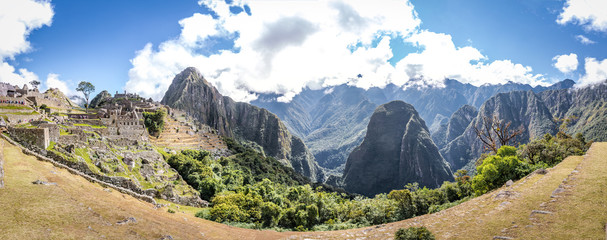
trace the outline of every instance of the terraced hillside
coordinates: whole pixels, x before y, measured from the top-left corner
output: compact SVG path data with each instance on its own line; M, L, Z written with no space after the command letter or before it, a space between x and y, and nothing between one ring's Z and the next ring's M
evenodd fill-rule
M169 205L176 213L167 213L167 207L156 208L151 204L88 182L80 177L24 154L16 147L0 139L4 157L5 187L0 189L0 239L159 239L170 235L173 239L391 239L395 231L402 227L425 226L439 239L551 239L604 239L607 220L607 143L595 143L584 157L570 157L544 174L535 173L514 183L444 211L384 225L332 232L279 232L242 229L200 219L193 216L197 208ZM32 184L36 179L50 184L48 185Z
M165 116L165 125L163 130L160 134L158 138L151 137L151 142L157 146L176 150L193 149L200 149L210 151L214 151L227 149L227 147L219 135L215 134L210 128L206 129L202 128L197 131L189 119L187 119L183 113L182 115L179 111L171 116Z
M90 183L80 176L74 175L63 169L57 168L50 163L38 161L34 157L23 154L20 149L1 139L0 144L4 157L4 187L0 189L0 239L158 239L169 236L175 239L276 239L287 237L288 233L279 233L271 231L256 231L236 228L194 217L193 214L200 209L190 207L171 205L171 209L177 213L169 213L166 207L156 208L153 204L139 200L114 190L104 188L97 184ZM48 184L33 184L37 179Z

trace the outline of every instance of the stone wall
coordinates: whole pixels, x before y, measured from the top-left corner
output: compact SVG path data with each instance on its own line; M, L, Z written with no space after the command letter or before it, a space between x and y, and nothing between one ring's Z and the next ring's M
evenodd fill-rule
M25 115L5 113L1 113L0 115L5 116L8 124L15 124L24 123L40 119L41 117L41 115L39 114Z
M98 179L76 169L82 169L82 164L88 168L85 163L77 163L68 161L62 158L55 155L56 157L62 160L57 161L48 157L43 156L22 146L18 143L9 138L4 135L0 134L0 136L7 140L12 144L20 147L25 154L32 155L43 161L49 162L58 167L63 168L69 171L70 173L81 176L91 182L98 183L104 187L109 187L115 189L120 192L126 194L130 195L136 198L156 205L156 201L151 197L144 194L148 192L140 190L143 194L135 192L131 190L114 184L122 182L121 180L116 179L110 182L108 182ZM110 176L105 178L111 178ZM70 165L63 164L65 163Z
M107 129L107 135L103 135L106 137L112 139L117 139L124 138L136 140L143 140L147 138L147 136L146 131L144 127L140 125L139 126L135 125L136 126L109 126Z
M70 119L70 123L77 124L86 124L91 125L104 126L108 124L101 119Z
M38 125L39 128L45 128L49 129L49 141L58 142L59 140L60 132L59 127L57 124L47 123L43 123Z
M3 178L4 180L4 171L3 167L4 159L3 153L4 151L3 147L3 142L0 142L0 188L2 188L4 187L4 183Z
M8 131L11 136L21 142L24 142L30 145L36 146L42 149L46 149L50 143L49 130L46 128L20 128L8 127Z

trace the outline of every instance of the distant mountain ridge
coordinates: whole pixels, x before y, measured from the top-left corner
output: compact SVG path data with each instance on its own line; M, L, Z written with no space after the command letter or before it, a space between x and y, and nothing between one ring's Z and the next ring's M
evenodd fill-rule
M477 114L467 126L463 132L445 145L441 150L441 154L453 169L458 169L463 167L470 162L474 160L484 151L482 144L478 139L475 132L475 127L478 129L483 129L484 123L481 119L486 118L492 119L494 115L506 123L511 122L510 129L515 130L520 128L524 131L514 140L519 143L526 143L547 133L556 134L557 126L550 112L543 102L532 90L528 91L514 91L506 93L499 93L485 102L479 109Z
M445 181L453 180L452 172L440 154L438 149L433 142L424 121L412 105L399 101L394 101L378 106L370 119L365 137L362 143L353 150L347 160L343 178L346 191L362 194L371 197L379 193L386 193L394 189L402 189L408 183L416 182L423 186L434 188L439 186Z
M467 104L478 109L486 100L498 93L516 90L539 92L548 90L568 88L573 87L574 81L567 79L547 87L539 86L533 87L529 85L510 82L498 85L485 85L478 87L447 78L444 82L444 87L434 87L418 88L414 83L421 80L412 80L409 85L401 86L390 84L383 88L374 87L366 90L352 86L342 85L315 90L305 89L293 98L291 102L286 103L275 101L279 95L273 94L260 94L258 99L250 103L267 109L282 119L289 130L304 140L320 166L329 169L335 169L339 171L343 168L348 155L352 150L362 142L370 116L375 107L393 100L400 100L411 104L418 110L421 117L431 128L431 133L437 131L443 123L447 122L450 116L463 106Z
M323 179L323 171L316 163L313 156L299 137L292 135L279 118L267 110L242 102L236 102L227 96L223 96L208 82L204 78L197 69L190 67L177 74L162 100L161 103L184 111L199 121L217 130L219 134L256 144L263 150L266 155L274 157L293 168L298 172L314 181Z
M570 119L571 121L566 130L568 134L582 133L586 140L599 141L607 141L607 92L607 82L583 88L551 90L536 93L532 91L516 91L498 94L489 99L483 104L474 118L460 135L448 142L441 150L441 154L451 165L452 169L457 169L472 164L477 157L483 152L481 144L474 132L474 126L480 129L484 126L480 118L496 116L502 121L511 123L511 129L523 128L524 132L516 138L516 143L523 144L540 137L547 133L554 134L558 131L563 119ZM459 117L454 114L450 120L450 122Z

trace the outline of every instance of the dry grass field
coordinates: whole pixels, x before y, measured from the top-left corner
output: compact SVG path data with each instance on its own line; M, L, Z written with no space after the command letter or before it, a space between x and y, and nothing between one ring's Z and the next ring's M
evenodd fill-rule
M193 217L193 210L186 208L184 212L168 213L166 207L157 209L151 204L89 182L83 178L72 174L65 170L57 168L49 163L39 161L33 157L25 155L18 148L1 139L3 147L5 176L5 187L0 190L0 239L158 239L168 235L175 239L277 239L286 237L288 233L241 229ZM132 216L137 221L120 225L116 223ZM36 185L31 183L38 180L57 184L55 185Z
M1 139L4 155L5 187L0 190L0 239L159 239L168 235L176 239L390 239L399 228L413 226L427 226L438 239L492 239L497 236L519 239L605 239L605 225L607 221L607 143L595 143L586 157L570 157L544 174L533 174L516 182L510 187L504 187L444 211L384 225L349 230L326 232L281 232L241 229L197 218L192 215L199 209L185 207L172 204L169 208L178 211L174 213L167 212L167 207L157 209L151 204L89 182L64 170L21 153L20 149ZM53 183L57 185L36 185L31 183L37 180ZM136 222L117 224L130 217L135 218ZM535 210L543 212L531 213Z

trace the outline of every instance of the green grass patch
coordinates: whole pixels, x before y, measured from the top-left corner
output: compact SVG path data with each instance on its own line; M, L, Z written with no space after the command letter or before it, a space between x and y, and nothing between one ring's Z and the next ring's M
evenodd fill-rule
M108 128L105 126L97 125L93 125L87 124L77 123L79 124L74 124L74 126L87 126L92 128L101 129Z
M47 150L51 150L55 148L54 147L56 143L54 141L50 141L50 143L48 147L47 146Z
M8 105L10 106L0 106L0 109L4 109L17 110L33 110L32 108L25 106L12 106Z
M35 111L31 111L33 112L19 112L5 113L3 114L12 115L38 115L39 113Z

